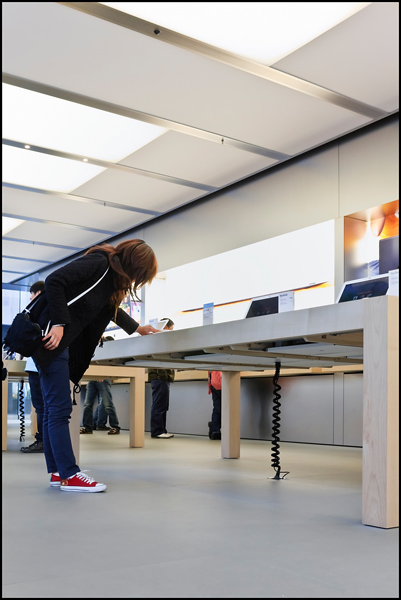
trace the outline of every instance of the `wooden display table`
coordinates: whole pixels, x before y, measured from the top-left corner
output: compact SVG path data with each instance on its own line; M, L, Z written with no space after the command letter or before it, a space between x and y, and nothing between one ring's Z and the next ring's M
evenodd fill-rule
M92 362L101 365L119 364L126 366L213 370L222 370L222 458L236 458L240 457L240 372L272 369L279 360L282 369L320 369L358 366L363 361L363 428L362 519L364 524L385 528L397 527L399 522L398 505L399 457L399 298L392 295L354 301L194 328L144 336L137 336L107 343L96 351ZM293 343L302 338L305 344Z

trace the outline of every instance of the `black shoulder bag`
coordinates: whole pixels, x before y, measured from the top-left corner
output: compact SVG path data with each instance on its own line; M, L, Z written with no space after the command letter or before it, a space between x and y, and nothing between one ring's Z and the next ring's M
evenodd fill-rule
M3 342L3 347L7 354L6 359L10 357L16 352L26 357L30 357L40 345L42 341L43 333L39 324L31 321L30 312L39 300L40 296L29 303L25 309L21 313L17 314L8 330Z
M27 306L22 312L17 314L8 330L3 342L3 347L7 354L6 359L16 353L20 354L25 357L31 357L34 352L38 349L42 342L42 338L46 335L50 329L50 320L44 331L39 324L32 321L30 313L32 309L40 299L40 295L27 305ZM109 270L109 266L106 271L98 281L88 289L72 300L67 303L68 306L83 296L99 284Z

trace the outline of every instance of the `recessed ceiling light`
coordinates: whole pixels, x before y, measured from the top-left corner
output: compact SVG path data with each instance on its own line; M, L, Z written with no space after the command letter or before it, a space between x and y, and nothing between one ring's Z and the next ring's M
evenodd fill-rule
M30 145L27 144L23 147L26 149L30 149Z

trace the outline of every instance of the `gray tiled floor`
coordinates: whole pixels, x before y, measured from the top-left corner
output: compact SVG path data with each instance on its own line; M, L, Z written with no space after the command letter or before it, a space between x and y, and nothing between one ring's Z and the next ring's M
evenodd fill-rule
M284 480L272 480L271 443L241 440L241 459L221 459L220 443L201 436L177 436L170 440L153 440L146 434L145 449L128 449L128 431L112 438L104 431L81 437L81 469L90 469L89 474L108 485L107 491L99 494L67 494L49 486L43 455L24 455L19 450L18 431L11 428L8 451L3 454L3 598L399 598L398 529L387 530L361 525L361 449L281 443L281 469L291 471Z

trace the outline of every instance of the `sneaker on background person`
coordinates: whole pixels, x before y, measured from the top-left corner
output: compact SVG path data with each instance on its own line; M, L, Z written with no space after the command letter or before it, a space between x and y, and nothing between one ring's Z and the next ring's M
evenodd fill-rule
M43 443L42 441L34 440L36 441L26 447L22 447L21 446L20 451L24 453L43 453L44 451L43 447Z
M114 427L110 428L109 428L108 435L116 435L120 434L120 428Z

